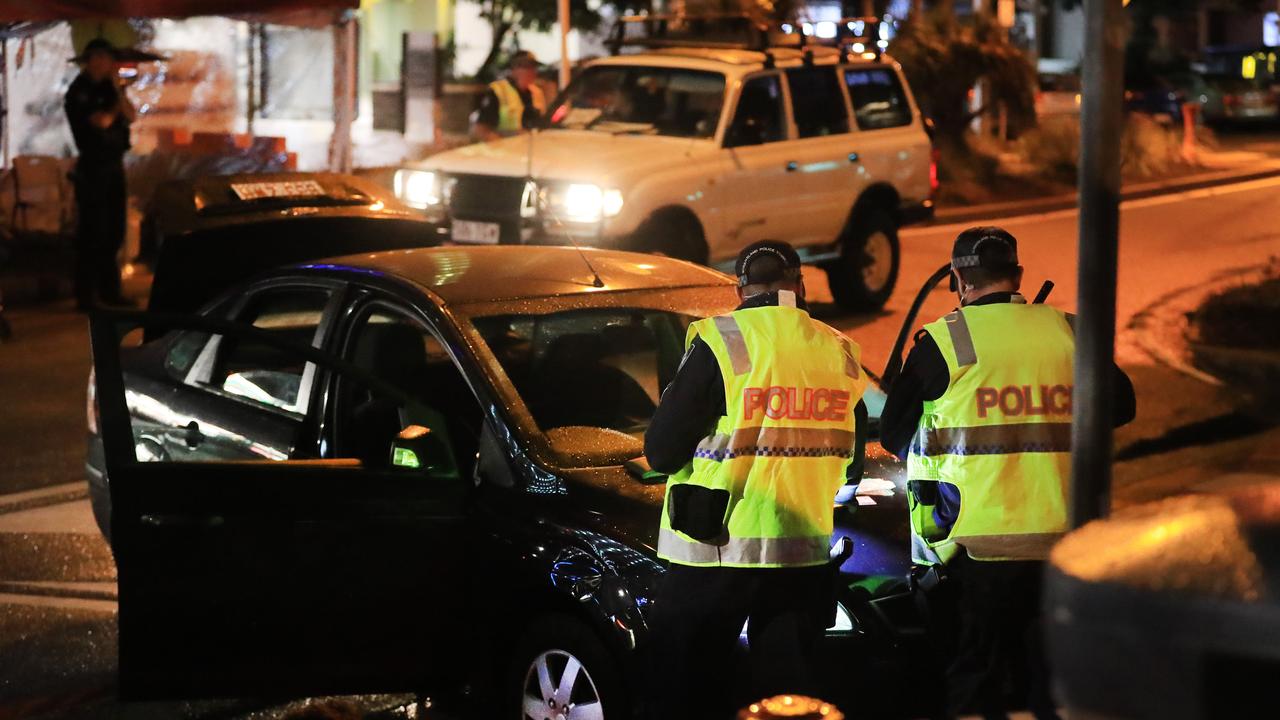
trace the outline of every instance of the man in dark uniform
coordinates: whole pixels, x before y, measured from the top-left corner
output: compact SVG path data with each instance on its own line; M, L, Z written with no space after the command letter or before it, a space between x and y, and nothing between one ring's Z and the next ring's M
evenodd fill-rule
M536 128L546 110L546 97L537 83L538 60L530 51L519 51L511 58L508 75L491 83L471 117L473 135L477 140L486 141L517 134Z
M123 158L130 145L130 123L135 117L135 110L126 97L117 72L117 50L106 40L99 38L89 42L81 55L74 59L84 66L70 86L65 97L65 110L79 154L74 173L75 194L78 213L75 272L75 286L78 308L85 310L97 303L128 304L122 297L117 255L124 242L127 198Z
M1019 292L1023 269L1018 263L1016 238L1000 227L973 227L959 234L952 250L952 273L961 308L920 331L900 375L891 388L881 415L880 436L883 447L916 466L934 468L933 481L910 481L911 501L932 512L920 523L935 542L919 562L945 563L947 582L932 596L939 646L957 645L946 661L946 717L977 711L985 718L1004 718L1005 673L1026 678L1030 711L1040 720L1056 718L1039 640L1039 612L1043 551L1025 546L1030 535L1009 535L1011 527L1026 530L1056 514L1041 506L1054 505L1069 466L1069 446L1056 447L1028 430L1052 430L1046 438L1069 437L1073 316L1041 306L1028 306ZM1136 404L1132 383L1119 366L1112 366L1113 422L1117 427L1134 419ZM1013 389L1024 386L1042 394L1057 381L1064 389L1048 399L1031 397L1025 404L1036 424L1021 416L1004 421L994 420L1015 405ZM978 535L964 530L991 520L984 512L1001 517L986 542L1023 538L1024 548L981 548ZM985 386L979 388L975 407L972 384L1008 386L998 404L983 403ZM955 593L954 619L947 603L936 602ZM956 483L965 483L966 518L961 518L962 490ZM1028 498L999 506L992 498ZM959 548L947 557L944 551L949 541ZM944 434L951 445L933 448ZM1001 487L1020 487L1022 492L1004 492ZM1031 442L1009 440L1029 436Z

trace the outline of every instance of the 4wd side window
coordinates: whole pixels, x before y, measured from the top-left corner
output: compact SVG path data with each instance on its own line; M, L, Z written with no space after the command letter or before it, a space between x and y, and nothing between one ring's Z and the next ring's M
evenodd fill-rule
M786 73L790 91L792 108L799 138L818 137L846 133L850 130L848 115L838 78L831 66L789 69Z
M725 136L725 146L729 148L764 144L785 139L786 133L782 103L781 81L778 75L767 75L749 79L744 82L732 122Z
M867 130L879 129L909 125L912 121L912 113L896 73L886 68L869 68L865 69L846 69L844 73L845 81L849 90L857 123L860 129Z
M225 392L270 407L297 413L305 413L308 390L315 371L313 366L297 357L274 346L247 339L225 337L218 343L216 357L207 382ZM331 293L324 289L295 287L265 291L255 296L238 316L238 320L303 345L311 345L315 342L323 314Z

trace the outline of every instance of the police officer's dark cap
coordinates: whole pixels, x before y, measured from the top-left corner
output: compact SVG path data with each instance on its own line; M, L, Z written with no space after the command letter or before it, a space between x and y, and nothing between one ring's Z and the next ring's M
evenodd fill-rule
M540 64L536 56L531 51L521 50L512 55L509 62L509 67L514 69L521 67L537 68Z
M72 61L79 62L85 62L93 55L100 52L105 53L116 59L120 58L120 51L109 40L99 37L91 40L87 43L81 54L72 59Z
M784 280L794 280L799 277L801 265L800 257L794 248L786 242L771 240L762 240L745 247L740 253L735 264L735 270L740 287L756 284L767 284Z
M954 269L963 271L968 268L981 268L995 270L1008 270L1018 266L1017 241L1007 230L993 226L982 226L966 229L958 235L953 246L951 264Z

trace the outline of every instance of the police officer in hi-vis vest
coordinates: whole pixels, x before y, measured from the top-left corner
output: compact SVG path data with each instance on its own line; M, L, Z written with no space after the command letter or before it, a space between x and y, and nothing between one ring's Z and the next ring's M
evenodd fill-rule
M945 661L947 717L975 711L987 718L1005 718L1006 677L1026 683L1029 707L1037 718L1056 718L1040 643L1039 614L1041 577L1050 546L1068 529L1067 501L1069 480L1074 342L1073 316L1044 304L1030 304L1018 293L1023 273L1014 236L999 227L974 227L959 234L952 251L952 279L962 307L925 326L890 391L881 418L881 441L885 448L907 460L914 560L930 581L943 576L955 601L948 630L955 649ZM1113 367L1115 425L1128 423L1136 411L1132 384L1122 370ZM947 618L944 608L935 606L936 614Z
M867 381L859 363L860 347L840 332L809 317L799 255L785 242L761 241L745 248L736 261L741 303L736 311L690 324L686 354L674 379L664 392L644 441L650 467L669 475L658 540L658 554L670 563L651 618L655 685L649 696L656 718L729 718L730 656L747 621L755 696L812 691L814 654L834 614L833 573L829 566L834 496L846 482L856 483L865 434L865 407L860 403Z
M537 82L538 61L532 53L527 51L518 51L511 58L507 77L496 80L490 84L471 117L473 138L485 141L518 134L536 128L546 111L546 97Z

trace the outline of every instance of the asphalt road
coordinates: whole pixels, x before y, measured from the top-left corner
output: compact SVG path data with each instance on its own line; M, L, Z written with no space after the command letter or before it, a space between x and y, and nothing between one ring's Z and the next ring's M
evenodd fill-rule
M0 585L0 717L242 717L249 709L237 704L120 706L112 701L115 643L112 568L108 551L93 530L86 501L74 499L82 479L85 425L85 381L89 364L85 321L66 304L13 311L14 341L0 345ZM1138 386L1139 420L1118 435L1118 446L1168 434L1170 430L1229 410L1238 399L1230 390L1209 386L1159 365L1133 343L1127 328L1135 315L1173 292L1280 254L1280 178L1135 201L1123 206L1118 302L1119 358ZM815 314L849 333L862 345L867 366L882 369L903 315L922 279L946 261L957 226L911 228L902 233L902 263L898 289L884 311L872 316L844 316L834 310L821 271L808 271ZM1075 309L1077 214L1064 211L1000 222L1018 237L1029 295L1047 278L1057 285L1050 302L1066 309ZM1168 474L1171 462L1185 468L1200 463L1208 474L1219 457L1253 453L1267 441L1260 437L1235 439L1217 454L1201 448L1188 455L1169 454L1145 463L1121 463L1117 468L1118 492L1128 483L1164 492L1174 488L1149 483ZM945 287L928 298L921 319L935 318L955 305Z

